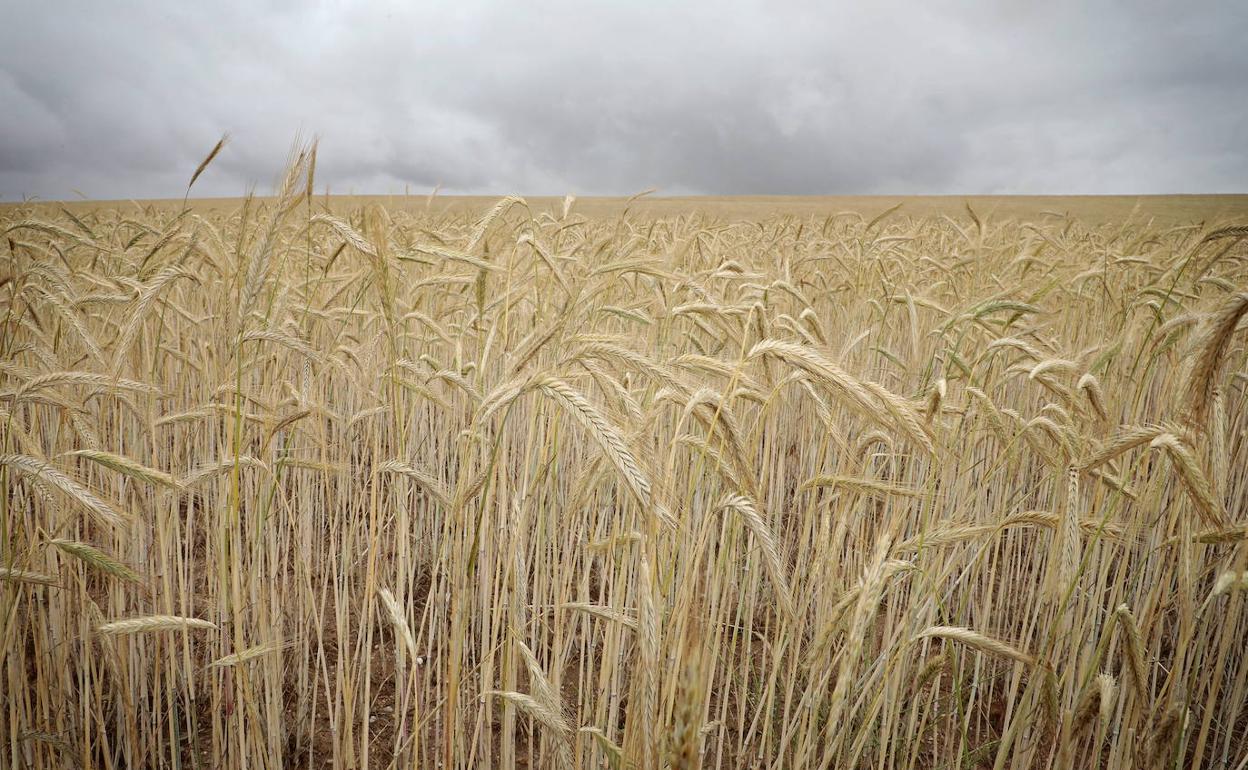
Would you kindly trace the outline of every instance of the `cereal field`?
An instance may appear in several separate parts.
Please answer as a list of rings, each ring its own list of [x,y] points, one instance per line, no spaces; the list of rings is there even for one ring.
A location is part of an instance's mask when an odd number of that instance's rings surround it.
[[[506,198],[486,206],[351,204],[312,196],[314,152],[295,158],[276,195],[221,205],[16,205],[0,210],[0,766],[20,768],[1038,768],[1244,767],[1248,759],[1248,230],[1245,217],[1126,213],[1101,221],[1065,212],[999,213],[959,202],[945,212],[808,210],[733,217],[707,208],[658,213],[639,199],[607,207]]]

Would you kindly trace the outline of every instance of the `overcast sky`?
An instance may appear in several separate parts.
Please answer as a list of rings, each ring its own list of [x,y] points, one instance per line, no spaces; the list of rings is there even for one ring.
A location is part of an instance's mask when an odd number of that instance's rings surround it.
[[[192,171],[224,131],[232,141],[195,186],[196,195],[240,195],[250,186],[268,192],[296,134],[320,136],[318,192],[424,193],[440,182],[445,193],[626,194],[657,186],[661,194],[1090,193],[1248,192],[1248,2],[942,2],[620,2],[564,1],[411,3],[179,2],[0,2],[0,200],[74,198],[180,197]]]

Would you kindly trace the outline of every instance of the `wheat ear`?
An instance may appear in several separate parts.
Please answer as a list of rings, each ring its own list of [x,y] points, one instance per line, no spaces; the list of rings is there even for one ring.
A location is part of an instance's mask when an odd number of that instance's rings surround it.
[[[1035,665],[1036,661],[1034,657],[1002,641],[984,635],[963,627],[939,626],[934,626],[927,629],[915,637],[913,641],[917,641],[925,638],[941,638],[951,640],[980,651],[1017,661],[1029,665]]]
[[[129,634],[198,629],[207,630],[216,630],[218,626],[206,620],[195,618],[165,615],[153,615],[113,621],[100,625],[97,629],[99,633],[110,635],[124,635]]]

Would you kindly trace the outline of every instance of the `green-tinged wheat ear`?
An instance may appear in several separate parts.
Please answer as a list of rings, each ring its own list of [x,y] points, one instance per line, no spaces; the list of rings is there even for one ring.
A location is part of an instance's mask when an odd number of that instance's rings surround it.
[[[1107,726],[1113,713],[1116,685],[1112,674],[1100,673],[1084,692],[1077,705],[1072,721],[1072,733],[1077,735],[1099,721],[1101,727]]]
[[[52,733],[41,731],[27,731],[21,733],[17,736],[19,740],[23,742],[30,741],[49,745],[54,747],[64,754],[67,763],[74,764],[75,757],[73,748],[68,741]]]
[[[1182,701],[1177,701],[1164,713],[1152,730],[1151,749],[1146,767],[1169,767],[1176,750],[1177,744],[1191,717],[1191,712]]]
[[[277,433],[314,413],[314,408],[303,408],[295,411],[279,419],[270,426],[266,432],[263,446],[266,451],[272,440]]]
[[[915,678],[912,688],[914,692],[919,692],[946,670],[950,661],[947,653],[941,653],[930,658],[925,662],[923,667]]]
[[[125,581],[136,582],[140,580],[139,574],[129,566],[106,553],[86,543],[65,539],[54,539],[47,542],[57,549],[81,561],[88,566],[94,569]]]
[[[1042,670],[1038,673],[1039,679],[1040,710],[1038,715],[1043,729],[1050,734],[1057,734],[1062,723],[1061,697],[1056,673],[1049,670]]]
[[[597,727],[588,726],[580,728],[578,732],[591,736],[601,749],[611,770],[620,770],[625,766],[623,750],[620,746],[607,737],[605,733]]]
[[[1123,650],[1130,673],[1138,695],[1141,699],[1147,701],[1150,695],[1148,679],[1149,675],[1146,665],[1142,642],[1137,622],[1134,615],[1126,604],[1122,604],[1115,610],[1115,615],[1123,632]]]

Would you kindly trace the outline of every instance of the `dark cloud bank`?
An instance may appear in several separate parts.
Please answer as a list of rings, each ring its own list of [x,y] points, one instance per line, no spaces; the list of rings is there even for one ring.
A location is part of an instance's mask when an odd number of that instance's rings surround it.
[[[454,2],[431,8],[422,4],[274,3],[0,3],[0,200],[72,197],[75,189],[92,198],[180,197],[190,173],[223,131],[233,142],[196,185],[196,195],[239,195],[252,184],[267,191],[296,133],[321,137],[319,178],[336,192],[424,192],[440,182],[446,192],[624,194],[657,185],[666,194],[1096,193],[1248,192],[1248,3],[1047,2],[903,3],[551,2]]]

